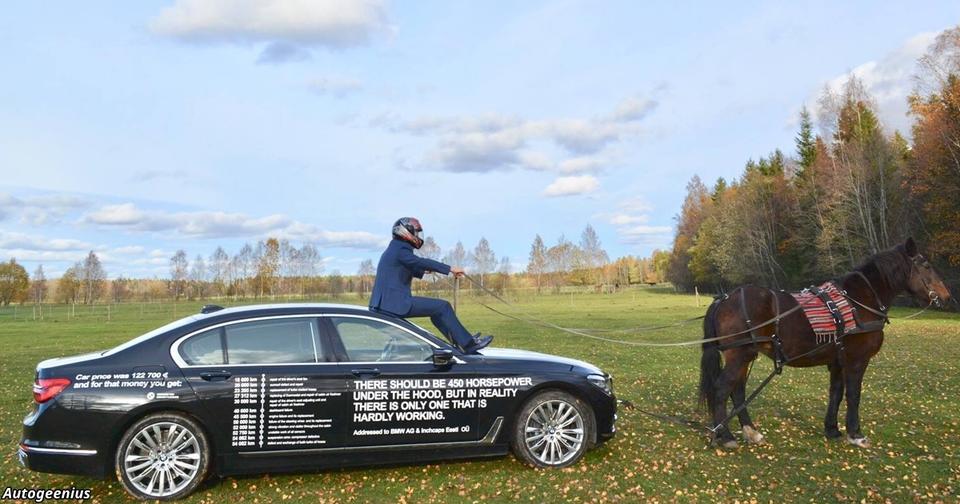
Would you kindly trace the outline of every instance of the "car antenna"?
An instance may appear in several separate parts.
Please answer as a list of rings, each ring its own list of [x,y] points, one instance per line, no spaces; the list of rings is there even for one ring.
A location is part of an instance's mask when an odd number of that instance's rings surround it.
[[[201,314],[206,314],[215,312],[224,309],[223,307],[218,305],[213,304],[203,305],[200,311]]]

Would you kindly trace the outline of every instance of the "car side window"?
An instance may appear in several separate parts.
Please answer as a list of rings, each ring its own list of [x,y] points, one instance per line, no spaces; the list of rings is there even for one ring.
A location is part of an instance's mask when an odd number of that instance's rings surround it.
[[[184,341],[180,348],[180,352],[181,356],[187,364],[194,365],[219,365],[224,364],[224,352],[221,344],[220,329],[216,328],[193,336]]]
[[[316,347],[314,334],[315,330],[314,318],[296,318],[290,319],[253,321],[225,326],[225,335],[227,364],[315,363],[321,350]]]
[[[431,346],[424,340],[405,330],[375,319],[346,317],[330,317],[338,333],[349,361],[354,362],[421,362],[432,358],[433,351]]]

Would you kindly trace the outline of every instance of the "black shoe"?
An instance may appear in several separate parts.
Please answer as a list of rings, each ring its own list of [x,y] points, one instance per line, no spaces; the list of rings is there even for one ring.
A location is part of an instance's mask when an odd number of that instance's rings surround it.
[[[480,350],[488,346],[493,341],[493,336],[482,336],[478,335],[473,337],[473,343],[465,347],[464,351],[469,354],[477,353]]]

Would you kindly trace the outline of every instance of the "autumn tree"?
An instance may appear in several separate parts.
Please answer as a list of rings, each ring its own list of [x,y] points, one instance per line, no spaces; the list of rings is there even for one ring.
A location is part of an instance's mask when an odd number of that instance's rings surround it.
[[[594,228],[588,224],[585,228],[581,235],[578,252],[578,266],[592,282],[598,285],[602,283],[602,269],[609,261],[609,257],[607,253],[603,248],[598,234]]]
[[[181,296],[186,293],[187,282],[189,269],[188,259],[185,251],[181,249],[176,251],[170,260],[170,289],[175,299],[179,300]]]
[[[207,267],[204,259],[202,255],[198,254],[195,258],[191,266],[189,276],[191,288],[191,297],[199,299],[203,299],[206,294],[206,281]]]
[[[692,249],[695,245],[697,234],[702,223],[707,218],[712,202],[709,190],[699,177],[695,175],[687,185],[687,195],[681,208],[680,214],[676,217],[677,225],[671,255],[671,260],[667,269],[667,279],[679,288],[693,290],[694,279],[689,268]]]
[[[0,304],[7,307],[11,302],[20,303],[25,301],[27,297],[30,283],[28,274],[24,267],[17,263],[15,259],[11,259],[5,263],[0,263]]]
[[[84,304],[91,304],[101,297],[106,283],[106,273],[103,268],[99,258],[95,252],[90,251],[84,260],[81,267],[79,277],[82,291],[81,295]]]
[[[47,279],[42,264],[35,269],[31,283],[29,296],[32,302],[40,306],[46,300],[48,289]]]
[[[253,280],[258,297],[262,297],[265,295],[273,294],[277,279],[280,267],[280,242],[275,238],[270,238],[265,241],[259,242],[256,251],[256,275]]]
[[[79,300],[81,285],[79,278],[79,271],[82,267],[81,263],[76,263],[65,271],[57,282],[56,295],[57,302],[64,303],[75,303]]]
[[[541,278],[547,267],[547,249],[541,237],[538,233],[535,237],[530,250],[527,268],[527,274],[534,277],[536,284],[536,292],[540,295],[541,285]]]
[[[921,237],[926,249],[948,267],[955,279],[960,271],[960,179],[960,26],[942,32],[921,59],[917,91],[909,98],[910,112],[914,118],[912,155],[906,170],[905,185],[908,189],[912,206],[918,216],[920,228],[926,230]]]
[[[360,264],[357,274],[360,280],[361,289],[360,292],[363,293],[370,291],[372,288],[372,283],[376,274],[376,270],[372,260],[370,259],[365,259]]]
[[[208,265],[209,275],[211,283],[218,295],[224,295],[228,281],[228,277],[230,261],[229,256],[222,247],[218,246],[214,251],[209,258]]]
[[[443,262],[451,266],[456,267],[463,268],[466,264],[468,258],[467,253],[461,241],[458,241],[454,247],[445,256]]]
[[[482,237],[470,255],[470,261],[479,277],[480,281],[480,287],[484,287],[485,276],[493,272],[497,265],[496,256],[489,243],[485,237]]]

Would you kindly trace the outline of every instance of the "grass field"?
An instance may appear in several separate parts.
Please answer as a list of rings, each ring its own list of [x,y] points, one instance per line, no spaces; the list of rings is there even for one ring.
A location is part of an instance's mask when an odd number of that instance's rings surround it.
[[[621,409],[618,436],[570,469],[540,471],[523,466],[511,457],[479,461],[211,480],[187,502],[479,502],[483,501],[578,502],[692,501],[906,501],[958,502],[960,485],[960,316],[929,312],[914,320],[893,321],[883,349],[867,371],[862,406],[863,430],[875,446],[860,450],[821,436],[828,380],[826,368],[788,369],[751,405],[751,411],[768,444],[726,452],[710,447],[704,435],[687,428],[659,422],[634,410]],[[112,308],[108,322],[105,308],[81,308],[68,320],[66,307],[57,307],[45,322],[31,321],[31,309],[0,312],[0,446],[6,447],[0,460],[0,487],[92,487],[97,502],[125,501],[119,483],[29,472],[18,465],[15,454],[22,418],[31,407],[30,383],[38,360],[110,347],[173,319],[174,306],[130,304]],[[460,314],[469,328],[496,335],[495,346],[529,349],[578,358],[598,365],[614,375],[617,395],[647,409],[688,417],[705,418],[696,405],[699,347],[642,348],[602,343],[525,325],[489,312],[468,297],[462,303]],[[673,321],[702,314],[692,296],[678,295],[663,289],[643,289],[612,294],[564,294],[522,298],[523,308],[551,321],[570,327],[620,328]],[[697,323],[632,338],[677,342],[702,336]],[[757,363],[749,386],[755,386],[772,367],[766,359]],[[180,303],[176,308],[178,317],[196,311],[199,304]],[[893,316],[904,315],[909,310],[895,309]]]

